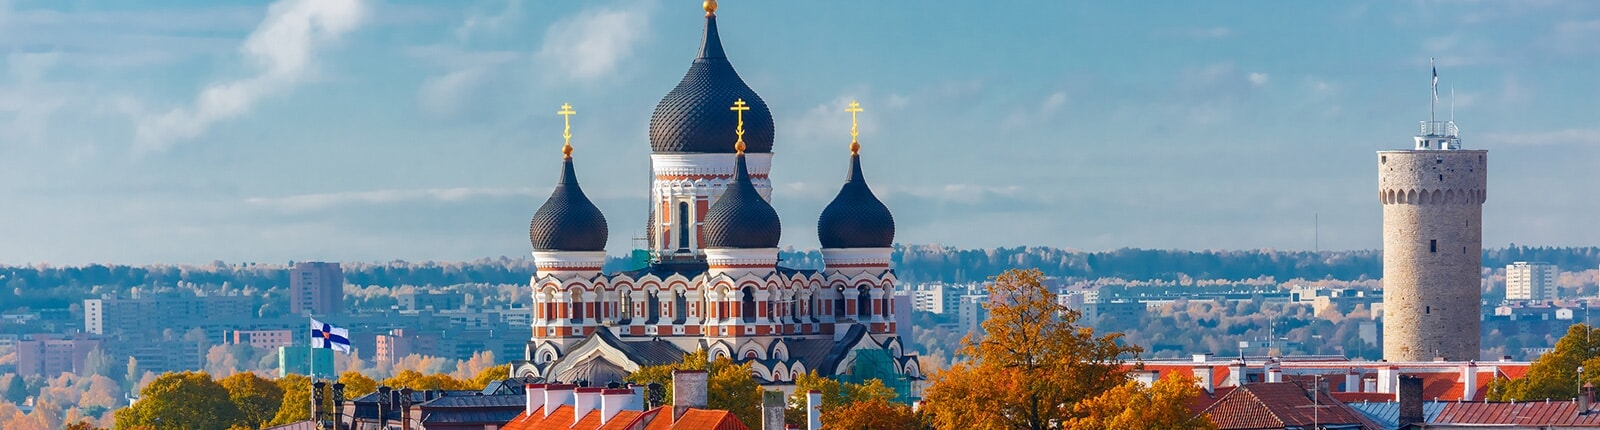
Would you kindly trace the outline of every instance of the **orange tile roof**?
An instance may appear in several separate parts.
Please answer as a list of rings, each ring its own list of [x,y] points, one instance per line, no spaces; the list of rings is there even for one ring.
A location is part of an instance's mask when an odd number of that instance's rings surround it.
[[[500,428],[504,430],[570,430],[627,429],[638,428],[672,430],[686,429],[699,430],[749,430],[731,412],[723,410],[690,409],[676,422],[672,421],[670,406],[659,407],[648,411],[624,410],[602,425],[600,421],[600,410],[592,410],[581,419],[575,422],[573,416],[574,408],[569,405],[562,405],[553,411],[549,416],[545,416],[542,407],[530,415],[523,412]]]
[[[1233,391],[1203,412],[1221,429],[1262,429],[1295,426],[1304,427],[1314,423],[1333,424],[1353,424],[1369,429],[1378,428],[1359,413],[1338,400],[1324,396],[1315,403],[1301,386],[1293,383],[1260,383],[1246,385]]]
[[[1577,403],[1570,400],[1549,402],[1495,403],[1472,402],[1468,403],[1448,403],[1432,423],[1436,424],[1492,425],[1507,426],[1572,426],[1591,427],[1600,426],[1600,414],[1593,411],[1581,415]]]

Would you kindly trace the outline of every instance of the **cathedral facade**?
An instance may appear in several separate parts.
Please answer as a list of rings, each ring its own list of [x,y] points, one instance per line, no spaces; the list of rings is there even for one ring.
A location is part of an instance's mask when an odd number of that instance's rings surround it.
[[[646,235],[650,260],[643,268],[605,273],[608,220],[580,189],[569,144],[555,191],[534,215],[529,230],[537,272],[532,278],[533,334],[524,359],[513,364],[513,375],[554,382],[599,385],[616,382],[640,367],[678,362],[685,353],[704,349],[711,358],[724,357],[750,365],[757,380],[765,385],[790,386],[797,375],[813,371],[826,376],[912,381],[923,379],[915,355],[905,353],[893,319],[896,278],[890,265],[894,228],[893,215],[869,188],[863,176],[854,127],[845,182],[834,199],[822,212],[816,224],[825,266],[820,269],[783,268],[778,258],[782,224],[770,201],[775,133],[771,111],[758,94],[742,81],[724,53],[716,25],[715,2],[707,2],[703,42],[685,77],[656,106],[649,125],[652,177]],[[847,110],[861,112],[854,103]]]

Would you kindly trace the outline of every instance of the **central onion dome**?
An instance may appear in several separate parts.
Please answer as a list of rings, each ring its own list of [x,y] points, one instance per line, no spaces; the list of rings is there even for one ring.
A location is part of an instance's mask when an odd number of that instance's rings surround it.
[[[847,180],[833,201],[823,211],[818,220],[818,236],[822,248],[886,248],[892,246],[895,228],[892,215],[886,205],[876,198],[868,186],[861,171],[859,156],[853,150]]]
[[[739,76],[725,56],[718,34],[713,7],[708,6],[704,38],[699,54],[679,84],[659,101],[650,121],[649,136],[654,153],[734,153],[734,117],[726,115],[727,107],[739,99],[746,100],[750,109],[744,115],[746,131],[744,138],[747,152],[771,153],[774,139],[774,123],[767,105]]]
[[[601,212],[582,191],[576,177],[568,145],[563,165],[562,175],[551,196],[535,213],[530,224],[530,239],[535,251],[603,251],[608,238],[608,227],[605,218]]]
[[[775,209],[762,197],[750,181],[744,154],[736,154],[736,171],[734,179],[707,212],[703,220],[704,248],[730,248],[751,249],[776,248],[781,237],[781,224]]]

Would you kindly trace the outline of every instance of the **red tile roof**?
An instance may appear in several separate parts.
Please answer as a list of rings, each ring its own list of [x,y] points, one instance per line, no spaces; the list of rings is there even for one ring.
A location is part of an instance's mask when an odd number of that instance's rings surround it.
[[[1356,424],[1368,429],[1379,428],[1339,400],[1324,395],[1314,402],[1302,386],[1292,383],[1259,383],[1246,385],[1234,390],[1203,412],[1221,429],[1267,429],[1294,426],[1303,427],[1315,424]]]
[[[523,412],[500,428],[504,430],[569,430],[630,429],[634,428],[674,430],[685,429],[702,430],[749,430],[731,412],[723,410],[690,409],[675,423],[671,418],[671,406],[665,406],[646,411],[624,410],[602,425],[600,421],[600,410],[592,410],[580,420],[574,422],[573,407],[569,405],[562,405],[554,410],[549,416],[545,416],[543,408],[538,409],[531,416]]]
[[[1448,403],[1432,423],[1436,424],[1491,425],[1514,426],[1572,426],[1593,427],[1600,426],[1600,411],[1591,410],[1586,414],[1581,414],[1576,402],[1569,400],[1564,401],[1508,403]]]

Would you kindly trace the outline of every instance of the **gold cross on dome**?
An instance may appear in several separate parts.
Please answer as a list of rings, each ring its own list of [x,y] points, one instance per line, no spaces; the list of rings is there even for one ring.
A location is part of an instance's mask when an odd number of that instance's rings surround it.
[[[570,140],[572,136],[570,130],[570,117],[576,113],[568,103],[564,103],[560,111],[556,112],[564,117],[564,126],[565,126],[563,134],[564,140],[563,153],[565,157],[569,158],[572,151]]]
[[[858,125],[857,114],[863,111],[858,101],[852,100],[844,111],[851,113],[852,119],[851,135],[852,139],[850,148],[853,155],[858,153],[859,149],[859,144],[857,140],[859,134],[858,129]]]
[[[743,141],[742,137],[744,133],[742,114],[751,108],[740,97],[729,110],[737,112],[738,120],[736,129],[737,141],[735,145],[736,153],[743,154],[747,146]]]

